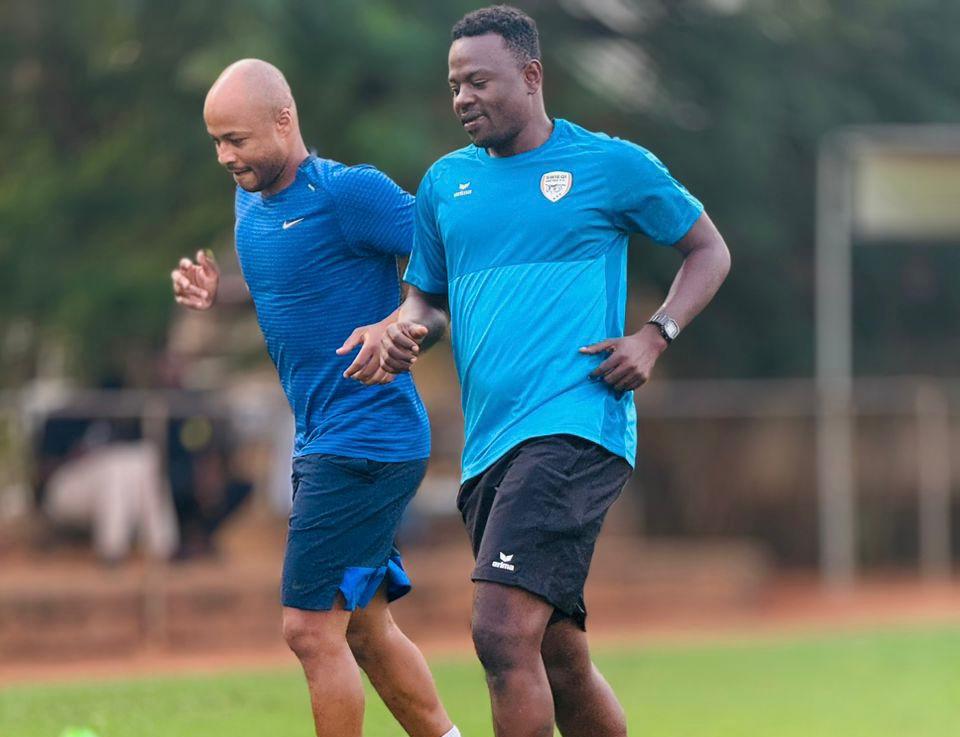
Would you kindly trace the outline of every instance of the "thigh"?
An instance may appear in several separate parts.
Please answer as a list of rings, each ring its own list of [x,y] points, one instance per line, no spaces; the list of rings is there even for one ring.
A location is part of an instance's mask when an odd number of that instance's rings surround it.
[[[540,596],[518,587],[483,581],[478,581],[475,588],[472,623],[475,636],[479,632],[493,632],[498,639],[519,642],[533,640],[540,642],[554,607]]]

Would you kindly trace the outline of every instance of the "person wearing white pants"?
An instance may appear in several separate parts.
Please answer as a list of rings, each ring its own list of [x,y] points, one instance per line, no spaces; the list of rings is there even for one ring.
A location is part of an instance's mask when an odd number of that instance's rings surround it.
[[[136,539],[140,540],[149,555],[162,559],[169,558],[177,548],[179,537],[171,497],[162,473],[159,454],[154,445],[143,441],[108,444],[94,449],[76,459],[68,461],[51,475],[44,504],[45,513],[55,523],[91,526],[96,554],[106,562],[120,561],[129,554]]]

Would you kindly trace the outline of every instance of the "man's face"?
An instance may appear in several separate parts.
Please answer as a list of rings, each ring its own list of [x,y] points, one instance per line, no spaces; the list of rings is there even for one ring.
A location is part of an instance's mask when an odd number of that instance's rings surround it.
[[[454,41],[449,52],[449,82],[453,100],[453,109],[468,135],[478,147],[497,149],[512,141],[524,128],[532,117],[533,109],[530,103],[530,87],[524,73],[525,68],[498,34],[491,33],[480,36],[460,38]]]
[[[235,100],[227,96],[218,96],[208,100],[204,110],[204,116],[208,132],[215,144],[218,162],[230,172],[238,185],[248,192],[258,192],[272,185],[281,174],[286,163],[286,138],[283,134],[283,125],[269,111],[253,107],[244,100]]]

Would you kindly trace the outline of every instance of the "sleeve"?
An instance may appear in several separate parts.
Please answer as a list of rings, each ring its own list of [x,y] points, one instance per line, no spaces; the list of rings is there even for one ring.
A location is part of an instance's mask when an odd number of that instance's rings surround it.
[[[415,208],[413,249],[403,280],[426,293],[446,294],[448,290],[448,280],[444,247],[437,223],[435,196],[429,170],[418,188]]]
[[[368,164],[354,167],[345,167],[339,175],[334,199],[341,228],[348,245],[353,250],[400,256],[409,255],[412,246],[414,198],[385,174]]]
[[[703,206],[685,187],[672,177],[668,170],[652,153],[628,141],[616,140],[617,147],[614,161],[607,169],[611,191],[612,210],[611,215],[615,227],[629,233],[641,233],[660,245],[673,245],[684,237],[703,212]]]

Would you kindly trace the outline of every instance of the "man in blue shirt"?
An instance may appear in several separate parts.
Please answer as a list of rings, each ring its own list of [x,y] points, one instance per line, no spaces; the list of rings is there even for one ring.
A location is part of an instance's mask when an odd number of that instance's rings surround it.
[[[317,736],[361,737],[364,695],[358,663],[407,733],[415,737],[459,737],[441,705],[423,655],[394,624],[387,605],[411,589],[393,540],[402,514],[424,475],[429,449],[429,428],[425,411],[409,375],[370,391],[349,379],[376,380],[380,374],[378,350],[381,334],[400,300],[396,257],[408,255],[412,242],[413,198],[380,172],[369,166],[351,167],[309,155],[299,129],[295,101],[281,72],[265,62],[248,58],[226,68],[207,95],[203,114],[220,162],[236,180],[236,250],[270,354],[295,417],[296,430],[293,466],[293,500],[283,572],[283,632],[303,666],[310,690]],[[208,309],[214,302],[220,275],[210,255],[200,252],[195,263],[185,258],[171,275],[177,302],[196,309]],[[363,346],[352,362],[348,354],[359,345]]]
[[[487,676],[497,737],[552,735],[555,720],[564,736],[610,737],[627,733],[623,711],[605,680],[591,663],[585,633],[584,583],[603,518],[632,472],[636,443],[633,391],[646,382],[660,353],[714,296],[729,270],[729,251],[700,204],[651,153],[634,144],[546,116],[538,36],[534,21],[514,7],[495,6],[470,13],[454,26],[448,73],[454,111],[474,144],[439,159],[425,175],[418,191],[414,248],[405,277],[410,286],[397,322],[388,327],[381,346],[381,368],[399,375],[449,327],[462,390],[466,442],[458,503],[476,556],[473,639]],[[624,337],[627,243],[632,232],[677,249],[685,257],[665,303],[639,332]]]

